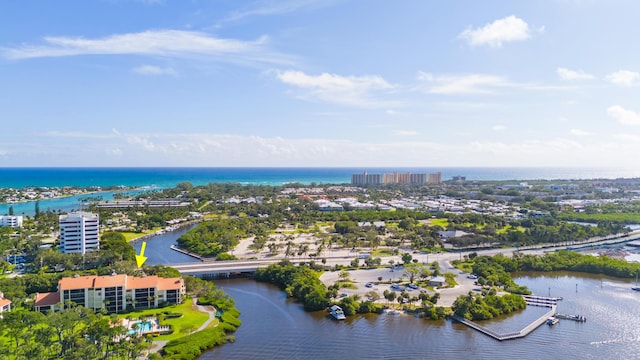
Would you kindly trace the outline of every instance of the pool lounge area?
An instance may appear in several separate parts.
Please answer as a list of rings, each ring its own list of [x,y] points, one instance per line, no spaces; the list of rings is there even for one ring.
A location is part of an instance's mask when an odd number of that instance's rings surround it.
[[[131,336],[136,334],[139,335],[159,333],[172,330],[169,326],[159,326],[157,318],[146,318],[142,320],[136,319],[122,319],[121,324],[127,328],[127,335]]]

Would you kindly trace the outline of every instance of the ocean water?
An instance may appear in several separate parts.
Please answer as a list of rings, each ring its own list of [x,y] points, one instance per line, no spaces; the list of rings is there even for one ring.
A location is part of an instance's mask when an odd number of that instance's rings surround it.
[[[408,172],[415,173],[430,173],[441,172],[443,181],[458,175],[464,176],[469,180],[495,180],[578,179],[607,179],[640,177],[640,169],[584,168],[519,168],[457,167],[439,168],[431,167],[401,168],[348,168],[343,168],[0,168],[0,188],[52,187],[73,186],[83,187],[98,186],[148,187],[152,189],[170,188],[181,182],[189,182],[195,185],[203,185],[213,182],[231,182],[258,185],[281,185],[293,182],[308,184],[350,184],[352,174],[365,172],[374,173]],[[64,198],[39,201],[40,210],[69,211],[82,209],[84,195]],[[16,213],[30,216],[34,214],[36,202],[25,202],[16,204],[0,204],[0,215],[7,214],[11,205]],[[103,200],[112,200],[114,192],[104,192],[91,196],[101,196]]]
[[[371,168],[342,168],[0,168],[0,188],[49,187],[76,186],[82,187],[95,186],[151,186],[159,188],[172,187],[181,182],[188,181],[195,185],[201,185],[213,182],[235,182],[245,184],[281,185],[290,182],[299,182],[304,184],[317,183],[349,183],[352,174],[365,172],[374,173],[406,172],[419,173],[428,173],[441,172],[443,181],[458,175],[466,176],[467,180],[507,180],[566,179],[625,178],[640,177],[640,168],[615,169],[611,168],[566,168],[554,167],[546,168],[490,167],[461,167]]]

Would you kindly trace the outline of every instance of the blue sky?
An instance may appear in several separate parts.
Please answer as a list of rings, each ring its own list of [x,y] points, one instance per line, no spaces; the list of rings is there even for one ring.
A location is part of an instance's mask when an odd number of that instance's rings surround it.
[[[114,0],[0,1],[0,166],[561,166],[635,166],[630,160],[640,152],[640,50],[638,44],[640,3],[634,0],[432,1],[265,0],[261,1]]]

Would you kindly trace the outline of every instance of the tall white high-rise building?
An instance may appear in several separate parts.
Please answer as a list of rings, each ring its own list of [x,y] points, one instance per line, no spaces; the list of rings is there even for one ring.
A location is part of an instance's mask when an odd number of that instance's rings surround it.
[[[76,212],[60,216],[59,220],[60,234],[60,242],[59,251],[65,253],[79,253],[84,254],[89,251],[95,251],[99,250],[99,215],[86,212]]]

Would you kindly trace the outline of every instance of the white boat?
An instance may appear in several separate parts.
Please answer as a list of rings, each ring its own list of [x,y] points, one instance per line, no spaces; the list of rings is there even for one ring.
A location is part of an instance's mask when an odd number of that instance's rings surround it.
[[[337,305],[334,305],[330,307],[330,312],[333,317],[337,320],[344,320],[347,318],[346,317],[341,307]]]
[[[551,326],[552,325],[554,325],[558,323],[559,321],[559,319],[555,317],[550,317],[548,318],[546,323]]]

